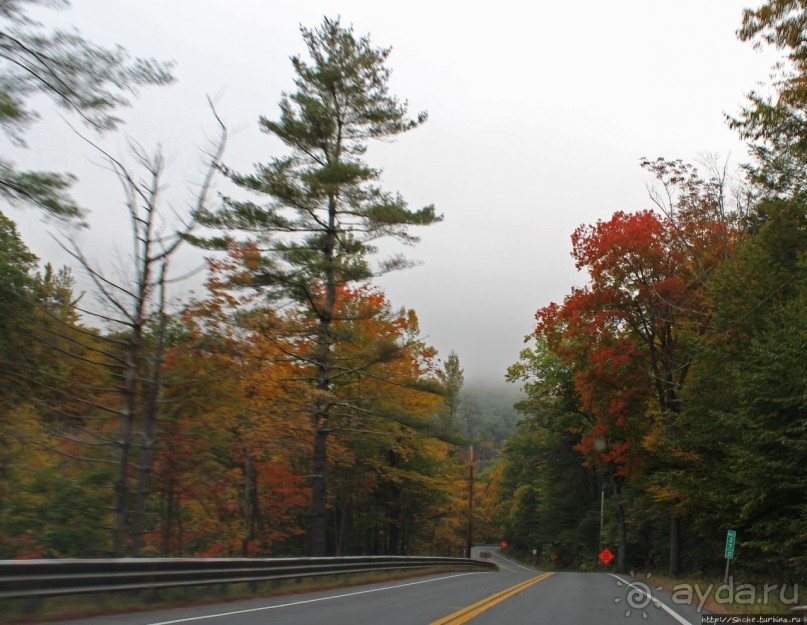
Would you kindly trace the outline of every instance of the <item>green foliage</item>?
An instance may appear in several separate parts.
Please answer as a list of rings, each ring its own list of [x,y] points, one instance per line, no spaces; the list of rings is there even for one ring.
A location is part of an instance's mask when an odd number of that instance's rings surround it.
[[[522,350],[520,361],[508,369],[508,381],[523,383],[527,397],[516,405],[524,417],[514,435],[506,441],[501,456],[502,472],[498,486],[503,515],[500,521],[503,534],[516,550],[526,554],[538,550],[537,559],[549,567],[578,567],[588,565],[597,551],[599,490],[597,474],[584,466],[585,457],[576,448],[580,441],[581,413],[575,410],[576,401],[571,384],[571,374],[541,339],[533,339],[533,345]]]
[[[718,333],[705,347],[693,372],[693,383],[687,394],[679,426],[686,433],[688,456],[684,473],[667,477],[678,482],[692,504],[692,515],[697,531],[717,544],[729,526],[738,531],[742,554],[736,566],[755,576],[775,570],[783,577],[803,575],[807,570],[804,554],[807,473],[804,467],[807,403],[807,371],[803,359],[806,337],[803,320],[805,312],[807,241],[804,205],[779,201],[759,206],[762,223],[756,235],[744,241],[715,278],[712,296],[716,309],[714,321]],[[697,561],[702,568],[708,566],[703,555]],[[720,383],[720,392],[715,392],[715,381]]]
[[[0,212],[0,289],[3,289],[3,300],[6,301],[16,295],[21,295],[33,285],[30,275],[37,262],[37,257],[31,253],[19,237],[15,224]]]
[[[748,96],[748,102],[738,118],[731,118],[730,122],[750,144],[756,162],[748,168],[763,197],[793,197],[807,193],[807,120],[804,113],[807,102],[807,47],[804,35],[807,24],[807,6],[799,0],[770,0],[757,9],[746,9],[738,35],[743,40],[754,41],[757,46],[766,43],[786,52],[787,62],[780,66],[780,74],[775,82],[776,96],[769,98],[752,91]]]
[[[518,390],[499,384],[485,384],[477,382],[469,382],[460,393],[460,402],[458,410],[457,426],[461,434],[468,440],[479,446],[499,448],[508,437],[514,434],[520,415],[513,405],[524,397]]]
[[[32,302],[36,286],[36,281],[33,273],[38,259],[30,251],[20,238],[13,222],[0,213],[0,389],[2,398],[6,400],[12,395],[17,395],[18,381],[10,379],[4,371],[8,369],[8,363],[15,361],[30,345],[30,337],[18,331],[18,327],[23,320],[30,318],[34,310]]]
[[[279,137],[291,150],[291,154],[258,166],[253,174],[227,173],[238,186],[269,199],[265,204],[228,198],[224,209],[216,213],[200,215],[204,224],[227,231],[244,231],[270,251],[257,262],[252,279],[269,292],[315,308],[318,313],[329,314],[317,300],[317,290],[327,283],[346,285],[407,264],[397,257],[372,269],[366,257],[376,251],[371,242],[386,235],[411,244],[418,240],[407,231],[409,226],[427,225],[440,220],[431,206],[411,212],[402,197],[382,190],[377,184],[381,173],[361,160],[370,140],[388,139],[414,128],[427,119],[423,112],[414,119],[407,118],[407,105],[388,93],[389,70],[385,64],[390,50],[372,47],[368,37],[357,38],[337,20],[325,19],[319,30],[301,29],[310,60],[292,57],[297,91],[282,96],[279,121],[260,118],[261,131]],[[230,238],[217,238],[216,245],[226,246]]]
[[[152,84],[161,85],[171,82],[170,66],[150,60],[131,59],[123,48],[107,49],[94,45],[75,32],[55,31],[46,33],[41,25],[26,16],[26,5],[40,5],[61,8],[69,6],[68,2],[49,2],[45,0],[4,1],[0,10],[0,123],[10,140],[24,146],[24,129],[39,116],[32,105],[38,95],[44,95],[61,108],[77,114],[83,121],[99,131],[111,130],[121,122],[114,114],[116,109],[129,104],[129,96],[136,93],[138,87]],[[13,203],[36,205],[50,215],[68,218],[78,217],[82,212],[66,193],[73,180],[71,176],[50,172],[18,171],[12,163],[2,159],[0,163],[0,195]]]
[[[31,474],[16,477],[16,487],[6,499],[0,519],[0,533],[5,537],[4,544],[0,544],[0,557],[10,558],[20,554],[62,558],[95,556],[105,554],[108,536],[105,526],[109,523],[108,498],[108,487],[112,479],[112,471],[109,467],[97,466],[76,472],[75,467],[29,467]]]
[[[464,383],[464,374],[460,364],[458,355],[452,350],[446,360],[440,375],[443,387],[442,390],[444,397],[445,410],[440,416],[440,421],[441,429],[448,435],[452,435],[458,427],[457,419],[461,402],[460,393]]]
[[[29,204],[37,206],[48,214],[63,217],[77,217],[82,213],[66,192],[76,179],[71,176],[49,172],[27,171],[21,172],[16,170],[11,164],[0,160],[0,192],[12,205]]]

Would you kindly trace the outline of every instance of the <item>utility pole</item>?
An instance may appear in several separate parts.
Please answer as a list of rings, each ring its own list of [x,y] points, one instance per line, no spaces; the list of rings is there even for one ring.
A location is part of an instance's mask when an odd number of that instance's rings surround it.
[[[603,548],[602,539],[603,535],[604,523],[604,506],[605,492],[604,488],[601,492],[600,522],[599,541],[599,552],[601,552]]]
[[[473,444],[469,448],[469,480],[467,519],[466,550],[466,557],[471,559],[471,555],[473,543],[473,501],[474,479],[474,453]]]

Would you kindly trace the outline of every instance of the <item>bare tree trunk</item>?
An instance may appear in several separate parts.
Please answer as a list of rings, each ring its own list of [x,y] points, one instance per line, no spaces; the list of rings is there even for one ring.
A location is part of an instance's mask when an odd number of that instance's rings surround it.
[[[246,558],[249,554],[249,548],[251,543],[254,539],[254,529],[252,505],[253,500],[251,490],[251,452],[248,447],[242,450],[244,454],[243,477],[243,530],[241,555]]]
[[[136,416],[138,385],[139,336],[139,328],[135,326],[134,331],[130,337],[125,360],[126,368],[123,391],[124,401],[124,407],[121,426],[120,437],[117,443],[118,448],[117,473],[114,489],[115,493],[113,509],[113,556],[118,557],[126,556],[129,522],[129,482],[130,462],[133,432]]]
[[[349,482],[344,486],[341,498],[341,505],[338,518],[339,524],[336,535],[337,537],[335,549],[335,555],[340,556],[351,552],[351,546],[348,539],[352,516],[352,500],[351,485]]]
[[[153,157],[148,155],[135,145],[132,149],[135,158],[148,174],[147,182],[139,182],[124,164],[99,148],[122,183],[130,219],[134,270],[132,284],[122,281],[115,282],[93,267],[76,246],[71,253],[87,271],[102,297],[116,311],[117,319],[103,316],[98,317],[121,325],[128,334],[122,362],[123,378],[120,438],[117,442],[117,474],[114,487],[113,522],[113,552],[116,557],[126,555],[129,548],[127,537],[131,533],[131,553],[138,556],[144,545],[146,503],[150,492],[150,479],[153,462],[167,322],[166,307],[166,289],[168,264],[171,257],[194,227],[199,213],[204,210],[211,184],[226,142],[226,130],[213,109],[221,130],[220,140],[210,153],[204,180],[194,198],[191,216],[178,231],[167,237],[156,231],[159,218],[160,190],[164,161],[159,149]],[[133,437],[138,426],[141,439],[133,506],[130,501]],[[155,346],[149,351],[144,333],[150,315],[155,315],[158,322],[154,338]]]
[[[316,399],[314,421],[315,429],[313,447],[313,514],[311,534],[311,550],[313,556],[323,556],[328,554],[327,539],[327,467],[328,463],[327,450],[331,404],[330,394],[331,390],[332,361],[331,350],[332,339],[330,330],[336,305],[337,283],[335,264],[336,234],[336,198],[332,195],[329,199],[329,228],[325,240],[326,276],[324,305],[317,311],[319,319],[316,350],[317,376],[317,390],[319,395]]]
[[[681,569],[680,546],[680,518],[673,513],[670,518],[670,575],[673,577],[680,575]]]
[[[174,515],[173,504],[173,499],[174,481],[170,478],[162,493],[162,497],[161,506],[163,510],[161,516],[161,557],[167,557],[171,556],[171,547],[172,527]]]
[[[322,556],[327,555],[327,484],[326,480],[327,460],[327,442],[328,432],[320,418],[314,437],[313,460],[313,514],[311,544],[311,552],[313,556]]]
[[[143,404],[141,443],[138,468],[138,478],[134,509],[132,555],[136,557],[140,555],[144,542],[146,528],[145,509],[151,486],[150,476],[152,471],[158,414],[158,403],[162,382],[162,372],[165,343],[165,336],[168,318],[165,312],[166,300],[166,287],[167,259],[160,266],[159,291],[157,314],[159,320],[154,339],[154,345],[149,356],[150,363]]]

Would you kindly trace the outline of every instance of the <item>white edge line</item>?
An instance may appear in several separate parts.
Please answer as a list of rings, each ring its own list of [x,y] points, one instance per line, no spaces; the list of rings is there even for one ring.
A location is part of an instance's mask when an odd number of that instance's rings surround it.
[[[495,556],[511,564],[519,567],[526,571],[535,572],[537,569],[532,569],[524,566],[507,558],[503,556],[497,552],[493,552]]]
[[[423,580],[396,585],[341,594],[313,599],[303,600],[281,604],[214,614],[150,623],[147,625],[170,625],[181,623],[249,613],[314,603],[372,593],[439,581],[475,574],[477,572],[467,572],[434,579]]]
[[[648,593],[636,583],[632,583],[612,573],[608,573],[609,575],[622,582],[627,584],[630,587],[634,587],[644,594],[647,598],[655,604],[656,603],[682,625],[692,625],[692,623],[667,606],[665,603],[658,598]]]

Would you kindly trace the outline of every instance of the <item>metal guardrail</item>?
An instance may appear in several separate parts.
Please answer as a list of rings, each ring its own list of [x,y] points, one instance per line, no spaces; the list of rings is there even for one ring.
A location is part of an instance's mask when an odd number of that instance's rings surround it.
[[[368,556],[362,557],[285,558],[254,559],[250,558],[151,558],[39,560],[0,560],[0,599],[54,596],[223,584],[254,583],[262,581],[367,572],[440,567],[480,569],[498,569],[494,563],[462,558],[405,556]]]

